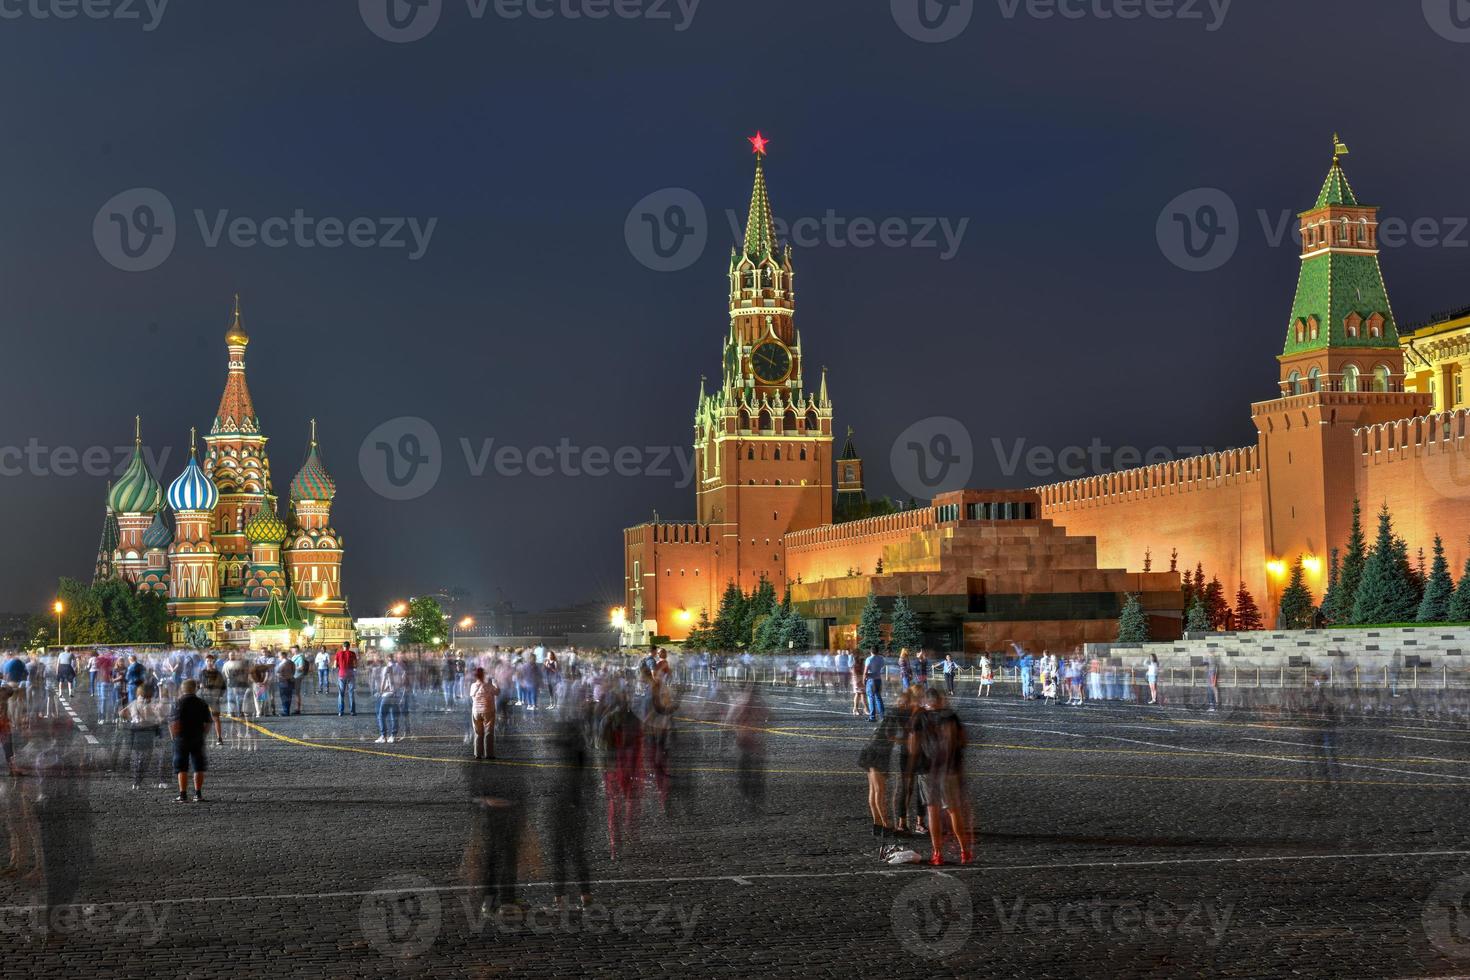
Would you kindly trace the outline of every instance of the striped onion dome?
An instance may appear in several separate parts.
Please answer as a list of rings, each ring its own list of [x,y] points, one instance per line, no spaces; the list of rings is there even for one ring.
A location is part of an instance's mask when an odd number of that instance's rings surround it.
[[[136,437],[133,457],[126,471],[109,492],[108,503],[115,514],[142,514],[155,513],[162,508],[164,502],[163,489],[148,469],[144,460],[140,436]]]
[[[168,488],[168,503],[176,512],[193,511],[213,511],[219,499],[218,487],[204,474],[197,461],[197,454],[192,448],[188,464]]]
[[[279,544],[287,537],[288,529],[283,520],[277,515],[274,498],[268,496],[266,504],[247,521],[243,530],[248,541],[252,543]]]
[[[166,550],[172,542],[174,536],[165,519],[163,511],[156,512],[153,522],[143,534],[142,541],[144,548],[148,550]]]
[[[307,459],[292,481],[290,488],[290,493],[292,501],[331,501],[335,495],[335,483],[321,462],[318,453],[315,420],[312,420],[312,435]]]

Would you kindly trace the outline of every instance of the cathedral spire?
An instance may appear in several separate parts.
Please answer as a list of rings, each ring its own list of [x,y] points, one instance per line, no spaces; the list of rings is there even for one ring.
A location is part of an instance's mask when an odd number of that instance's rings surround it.
[[[245,372],[245,351],[250,339],[243,326],[239,297],[235,294],[232,318],[225,337],[228,354],[228,372],[226,384],[210,435],[234,435],[259,432],[259,422],[247,384]]]

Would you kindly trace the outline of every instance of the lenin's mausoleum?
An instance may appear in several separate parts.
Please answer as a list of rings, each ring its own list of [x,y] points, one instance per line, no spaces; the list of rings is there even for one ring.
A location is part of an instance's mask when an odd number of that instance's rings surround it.
[[[1459,569],[1470,546],[1470,468],[1464,374],[1470,367],[1470,316],[1455,314],[1401,335],[1387,294],[1378,259],[1378,208],[1360,203],[1336,157],[1314,205],[1300,215],[1301,269],[1272,396],[1249,407],[1258,439],[1247,447],[1027,490],[955,492],[911,510],[867,518],[861,462],[851,442],[833,459],[833,409],[824,372],[815,393],[808,391],[801,336],[794,327],[794,272],[790,248],[778,246],[763,169],[764,141],[760,140],[744,246],[731,252],[728,325],[719,389],[701,392],[694,419],[698,515],[693,523],[648,523],[624,531],[627,636],[631,642],[683,638],[732,581],[748,592],[764,577],[789,587],[819,646],[851,648],[859,612],[868,595],[909,597],[934,649],[997,650],[1013,641],[1053,651],[1114,638],[1125,594],[1139,592],[1155,639],[1180,635],[1183,601],[1178,572],[1141,570],[1177,550],[1184,568],[1199,563],[1232,593],[1243,580],[1271,623],[1291,567],[1302,558],[1308,584],[1319,599],[1327,585],[1329,553],[1346,545],[1355,498],[1369,518],[1386,502],[1412,554],[1442,534],[1452,568]]]

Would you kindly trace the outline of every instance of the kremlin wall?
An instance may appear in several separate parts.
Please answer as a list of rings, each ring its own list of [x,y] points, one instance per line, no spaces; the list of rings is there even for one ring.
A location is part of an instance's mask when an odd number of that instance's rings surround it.
[[[624,531],[626,643],[683,638],[704,611],[713,616],[727,582],[751,592],[763,576],[789,587],[819,646],[852,647],[858,614],[869,593],[887,607],[899,593],[909,598],[934,649],[997,650],[1017,641],[1036,649],[1068,650],[1113,639],[1125,594],[1139,592],[1156,640],[1180,636],[1183,612],[1179,573],[1154,571],[1177,553],[1178,566],[1219,578],[1230,596],[1243,581],[1271,624],[1292,566],[1301,557],[1307,583],[1319,600],[1326,587],[1331,552],[1346,545],[1354,500],[1361,501],[1367,533],[1379,508],[1386,503],[1412,555],[1441,535],[1456,574],[1470,556],[1470,383],[1470,309],[1400,334],[1378,261],[1378,208],[1360,203],[1340,163],[1345,148],[1335,141],[1333,162],[1314,205],[1300,215],[1301,266],[1272,397],[1248,407],[1258,435],[1253,446],[1026,490],[956,492],[909,511],[854,520],[863,508],[862,462],[850,439],[838,459],[830,459],[833,408],[824,371],[817,396],[803,394],[791,250],[776,245],[760,142],[745,247],[731,251],[730,330],[725,340],[723,384],[717,394],[700,393],[695,431],[700,470],[698,522],[645,524]]]

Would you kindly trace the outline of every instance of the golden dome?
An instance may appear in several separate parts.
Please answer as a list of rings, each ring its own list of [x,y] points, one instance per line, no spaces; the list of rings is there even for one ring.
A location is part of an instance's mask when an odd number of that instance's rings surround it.
[[[236,293],[232,321],[226,333],[226,343],[230,346],[247,346],[250,339],[244,328],[240,308],[239,297]]]

